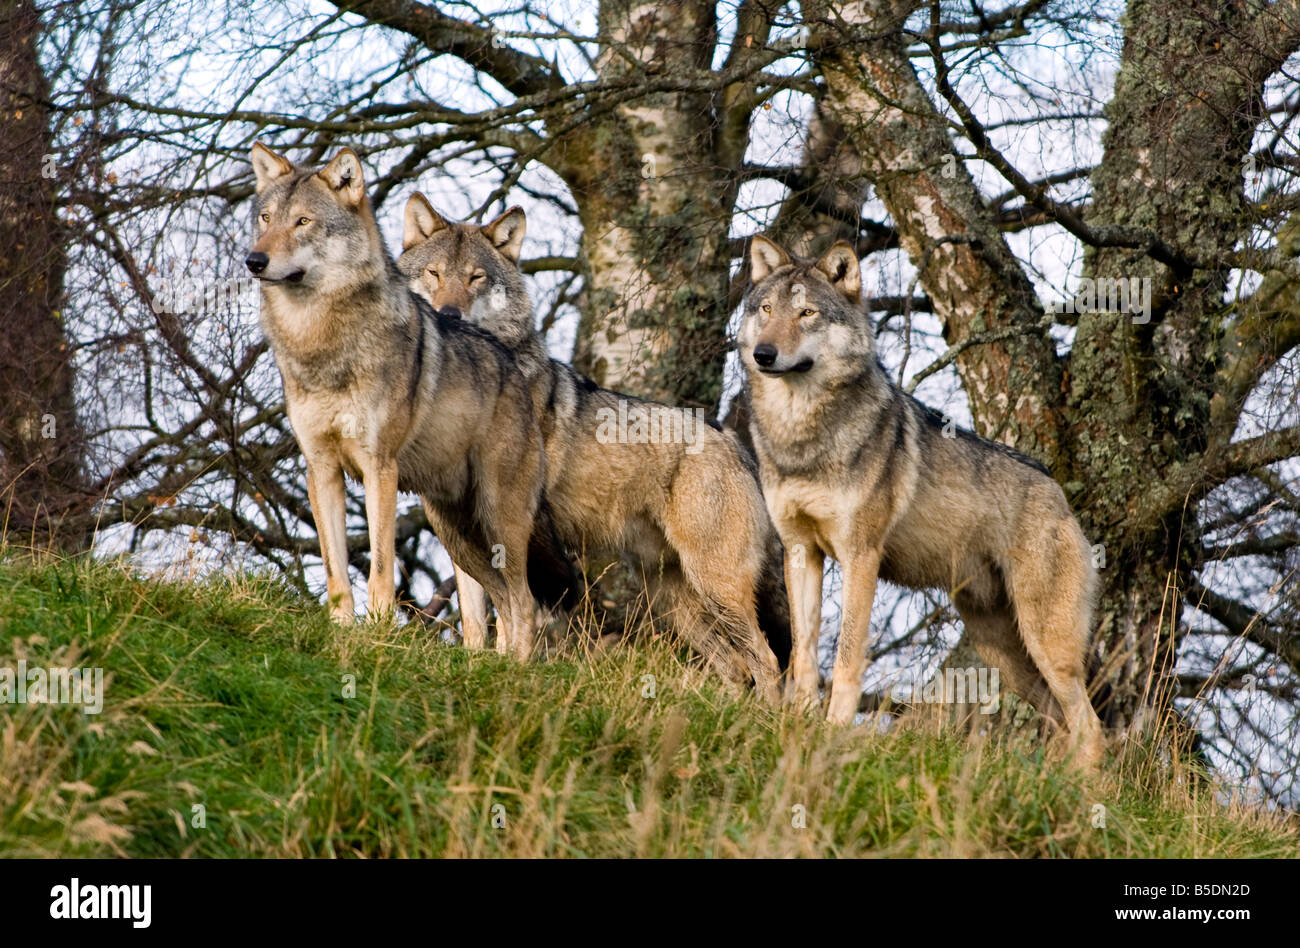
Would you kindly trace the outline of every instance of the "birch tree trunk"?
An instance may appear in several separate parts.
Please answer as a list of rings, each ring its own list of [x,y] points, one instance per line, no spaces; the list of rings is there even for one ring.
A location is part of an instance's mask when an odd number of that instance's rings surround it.
[[[576,196],[583,229],[585,292],[574,363],[604,386],[673,403],[716,409],[721,392],[730,262],[728,231],[749,132],[748,83],[737,83],[716,94],[695,90],[658,92],[599,112],[575,134],[560,170]],[[606,81],[641,72],[648,77],[707,74],[716,34],[715,5],[707,0],[682,0],[667,4],[606,0],[600,7],[600,33],[611,40],[597,60],[598,77]],[[741,10],[740,35],[755,36],[748,48],[741,42],[731,58],[732,65],[763,44],[769,27],[760,8]]]

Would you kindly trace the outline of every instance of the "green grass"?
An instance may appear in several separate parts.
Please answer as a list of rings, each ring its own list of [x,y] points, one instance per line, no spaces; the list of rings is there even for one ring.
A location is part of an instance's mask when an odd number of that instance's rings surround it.
[[[660,640],[588,658],[553,657],[527,665],[446,645],[421,627],[365,623],[345,630],[329,625],[322,608],[266,577],[239,577],[184,584],[144,577],[115,562],[40,560],[0,556],[0,666],[100,666],[109,680],[99,716],[64,705],[0,705],[0,853],[15,856],[887,856],[1258,857],[1297,855],[1300,837],[1294,818],[1222,806],[1211,787],[1139,745],[1087,782],[1047,760],[1035,741],[1009,734],[975,737],[926,729],[836,729],[797,711],[773,712],[746,696],[732,696]],[[194,827],[195,804],[205,807],[206,827]],[[346,675],[355,676],[355,697],[344,697]]]

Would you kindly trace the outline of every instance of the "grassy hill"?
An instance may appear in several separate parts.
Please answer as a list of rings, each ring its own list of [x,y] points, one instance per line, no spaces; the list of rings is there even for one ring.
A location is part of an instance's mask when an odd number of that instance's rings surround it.
[[[267,578],[245,577],[188,584],[145,578],[112,561],[32,561],[0,555],[0,666],[100,666],[108,679],[102,714],[48,704],[0,705],[0,853],[11,855],[248,856],[1067,856],[1232,857],[1297,855],[1300,835],[1295,819],[1222,806],[1212,786],[1162,765],[1148,747],[1132,746],[1089,785],[1044,759],[1036,742],[1005,735],[977,738],[919,730],[834,729],[795,711],[778,713],[727,693],[662,642],[622,649],[591,659],[550,658],[527,665],[442,644],[421,627],[363,624],[347,630],[329,626],[322,609]]]

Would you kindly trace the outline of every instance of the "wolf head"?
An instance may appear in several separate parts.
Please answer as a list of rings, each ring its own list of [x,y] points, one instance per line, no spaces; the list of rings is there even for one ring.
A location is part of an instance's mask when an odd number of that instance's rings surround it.
[[[252,147],[251,158],[256,180],[254,210],[256,240],[245,261],[249,270],[266,286],[284,287],[288,293],[298,287],[317,292],[368,277],[373,266],[383,260],[382,243],[367,196],[360,161],[352,149],[342,149],[323,169],[302,169],[258,142]]]
[[[526,223],[525,212],[515,206],[486,225],[448,222],[418,191],[409,199],[405,213],[403,251],[397,267],[409,278],[413,289],[428,299],[436,311],[446,315],[465,318],[511,344],[524,333],[532,333],[531,306],[518,264]]]
[[[746,294],[738,343],[742,361],[750,373],[794,379],[809,375],[819,375],[848,363],[875,358],[873,333],[861,299],[861,278],[858,260],[851,245],[844,241],[837,242],[816,262],[794,258],[778,245],[760,235],[752,239],[750,257],[752,286]]]

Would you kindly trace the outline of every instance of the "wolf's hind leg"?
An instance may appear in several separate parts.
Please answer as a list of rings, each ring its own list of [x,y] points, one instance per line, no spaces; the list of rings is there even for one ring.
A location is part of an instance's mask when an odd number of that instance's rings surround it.
[[[1009,608],[980,608],[972,604],[961,602],[959,597],[956,606],[966,629],[982,661],[988,666],[998,670],[1000,682],[1029,703],[1043,715],[1059,725],[1065,724],[1061,707],[1050,691],[1046,681],[1026,651]]]
[[[666,599],[673,626],[680,638],[703,658],[706,665],[738,691],[745,689],[751,682],[744,657],[718,628],[718,621],[704,601],[685,579],[678,567],[665,565],[662,570],[657,586],[658,595]]]
[[[692,623],[704,621],[710,637],[725,643],[725,648],[740,659],[761,699],[775,705],[780,699],[781,668],[758,622],[757,600],[767,553],[765,536],[758,529],[765,516],[761,495],[738,466],[712,464],[711,455],[701,455],[681,464],[661,522],[665,538],[675,553],[685,585],[688,608],[705,609]],[[697,641],[696,648],[720,651],[724,646]],[[719,533],[717,523],[727,524],[729,529]]]
[[[1101,725],[1087,694],[1085,657],[1091,619],[1091,568],[1079,552],[1069,550],[1049,559],[1056,567],[1051,573],[1044,569],[1042,557],[1028,555],[1011,563],[1008,579],[1021,637],[1027,650],[1061,708],[1070,734],[1074,762],[1085,769],[1096,767],[1104,754]]]

